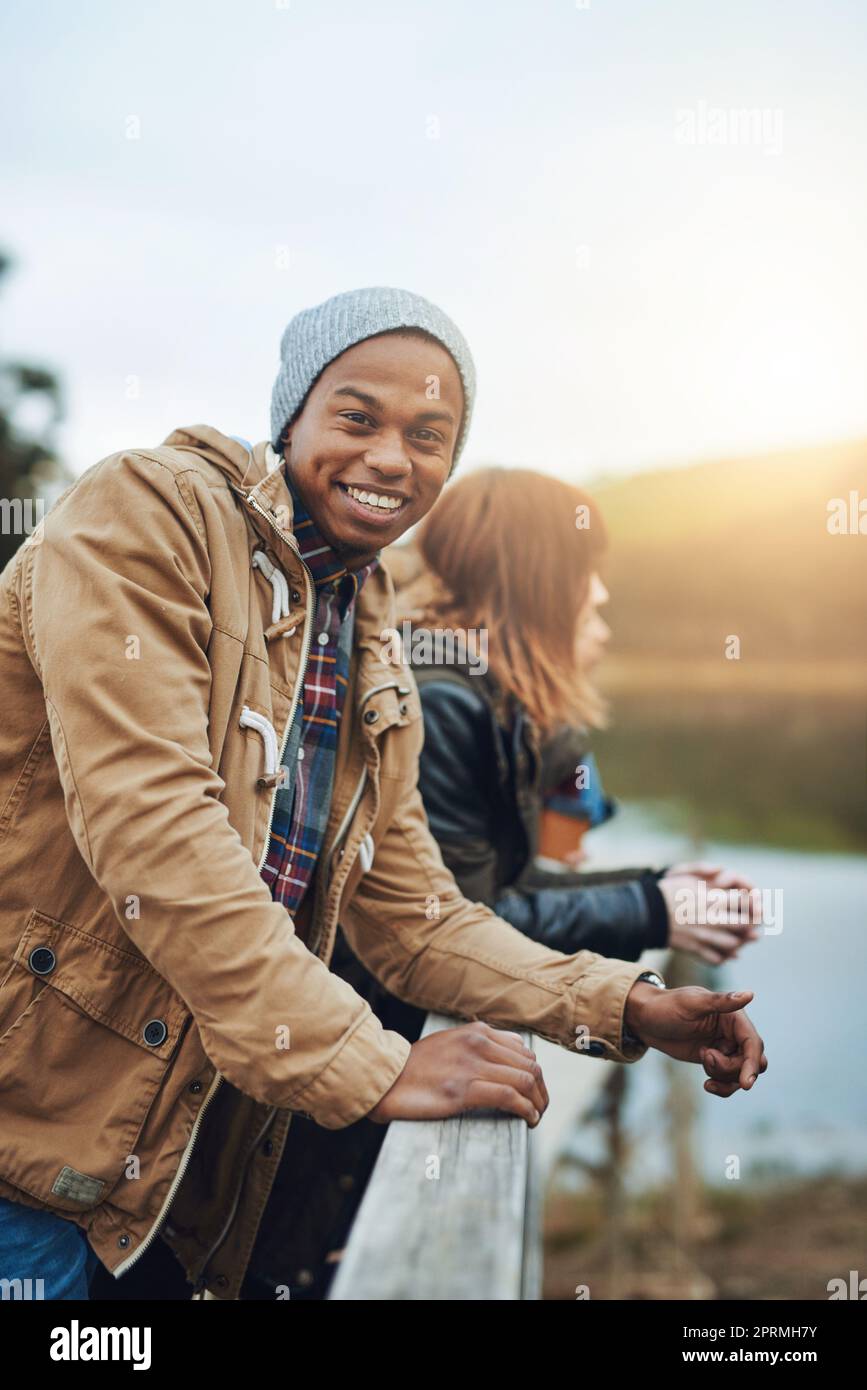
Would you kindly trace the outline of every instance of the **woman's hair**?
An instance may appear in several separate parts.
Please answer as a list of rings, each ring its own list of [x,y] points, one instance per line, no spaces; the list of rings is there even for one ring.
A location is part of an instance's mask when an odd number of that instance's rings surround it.
[[[578,617],[588,597],[591,579],[608,541],[602,517],[592,499],[574,485],[532,470],[490,467],[467,474],[449,486],[418,529],[416,543],[434,581],[424,620],[433,626],[487,629],[488,666],[501,691],[516,698],[543,735],[562,724],[601,725],[605,722],[605,704],[578,667],[577,644]]]

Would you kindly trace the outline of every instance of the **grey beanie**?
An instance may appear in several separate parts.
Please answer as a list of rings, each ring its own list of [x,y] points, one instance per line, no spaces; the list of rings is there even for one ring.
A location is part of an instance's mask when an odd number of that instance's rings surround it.
[[[303,310],[291,319],[281,338],[280,365],[271,396],[271,444],[278,453],[284,429],[297,415],[309,390],[325,367],[349,347],[378,334],[400,328],[420,328],[437,339],[453,358],[460,374],[464,395],[464,410],[461,428],[455,447],[452,468],[456,465],[468,432],[475,395],[475,368],[468,345],[460,331],[448,316],[430,301],[410,291],[386,287],[371,287],[341,293],[314,307]]]

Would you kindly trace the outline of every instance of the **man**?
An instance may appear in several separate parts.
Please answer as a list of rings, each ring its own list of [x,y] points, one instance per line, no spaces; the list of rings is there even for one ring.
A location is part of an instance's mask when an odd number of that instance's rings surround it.
[[[418,694],[404,664],[384,661],[380,633],[394,622],[393,588],[377,554],[431,508],[464,446],[476,390],[472,357],[458,329],[435,305],[403,290],[368,289],[337,296],[289,322],[272,397],[272,441],[252,447],[208,427],[175,431],[161,448],[117,453],[94,467],[69,490],[3,573],[0,621],[0,865],[5,887],[0,936],[0,1277],[46,1277],[46,1297],[83,1297],[94,1257],[119,1278],[161,1237],[169,1244],[197,1292],[237,1296],[294,1111],[334,1129],[359,1119],[434,1118],[492,1105],[536,1124],[548,1102],[540,1067],[509,1027],[521,1025],[572,1049],[629,1062],[651,1047],[703,1064],[715,1095],[750,1088],[766,1065],[761,1041],[742,1009],[752,996],[657,988],[635,966],[583,952],[567,957],[531,941],[459,893],[429,833],[415,782],[422,732]],[[355,954],[398,998],[475,1021],[414,1044],[384,1028],[352,988],[327,969],[338,919]],[[27,1256],[38,1238],[40,1269]]]

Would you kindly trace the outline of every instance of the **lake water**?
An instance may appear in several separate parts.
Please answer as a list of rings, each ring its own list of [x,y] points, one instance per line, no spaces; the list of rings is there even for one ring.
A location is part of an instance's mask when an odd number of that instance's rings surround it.
[[[802,853],[766,847],[704,844],[699,852],[666,827],[664,818],[643,805],[623,805],[617,817],[586,840],[593,857],[587,868],[621,864],[658,865],[699,857],[744,871],[764,890],[782,890],[782,930],[745,948],[737,961],[712,973],[720,988],[751,988],[757,994],[750,1011],[766,1043],[769,1069],[752,1090],[721,1101],[703,1092],[700,1067],[686,1068],[695,1090],[697,1110],[695,1149],[701,1171],[710,1183],[723,1182],[729,1155],[739,1157],[742,1180],[834,1170],[861,1173],[867,1168],[867,858],[855,855]],[[664,1138],[666,1061],[651,1052],[630,1070],[626,1122],[637,1147],[628,1177],[631,1186],[654,1183],[672,1170]],[[601,1065],[543,1044],[541,1057],[556,1113],[537,1130],[543,1163],[562,1147],[595,1157],[596,1145],[592,1127],[574,1124],[574,1113],[597,1084],[585,1068]]]

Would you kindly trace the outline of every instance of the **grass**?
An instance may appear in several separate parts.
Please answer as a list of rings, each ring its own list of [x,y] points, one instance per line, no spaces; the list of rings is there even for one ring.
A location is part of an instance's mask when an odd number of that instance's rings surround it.
[[[619,1296],[633,1299],[708,1298],[713,1299],[828,1300],[828,1280],[847,1277],[852,1268],[867,1276],[867,1178],[830,1174],[808,1179],[781,1177],[748,1186],[739,1182],[700,1190],[691,1243],[686,1251],[676,1249],[671,1230],[671,1191],[661,1190],[630,1198],[623,1236]],[[591,1299],[611,1298],[610,1231],[603,1203],[596,1191],[569,1193],[559,1190],[550,1194],[545,1213],[545,1299],[574,1300],[577,1285],[588,1285]]]

